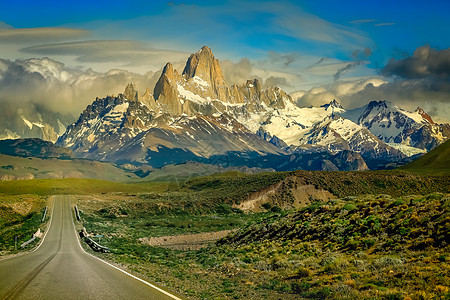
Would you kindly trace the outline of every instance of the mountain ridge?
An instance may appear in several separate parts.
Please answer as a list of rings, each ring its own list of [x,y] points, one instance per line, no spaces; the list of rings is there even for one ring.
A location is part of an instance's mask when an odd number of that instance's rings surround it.
[[[316,154],[317,158],[326,160],[342,151],[349,151],[360,154],[365,163],[357,163],[359,169],[365,169],[365,165],[372,169],[382,168],[391,163],[399,164],[410,155],[427,151],[450,137],[450,124],[436,124],[422,109],[412,113],[399,108],[389,101],[373,101],[360,109],[346,110],[335,99],[320,107],[302,108],[296,105],[290,96],[278,87],[263,88],[258,79],[249,80],[243,85],[226,86],[219,61],[208,47],[204,46],[197,52],[190,55],[181,75],[170,62],[166,64],[151,94],[148,87],[142,97],[133,83],[128,84],[121,95],[95,100],[57,141],[58,145],[71,148],[76,156],[107,161],[123,161],[152,164],[151,160],[156,156],[163,160],[162,151],[170,155],[180,154],[186,160],[203,161],[213,157],[222,157],[228,153],[233,157],[239,153],[245,157],[245,153],[256,153],[262,161],[267,155],[296,156]],[[348,169],[340,162],[336,162],[331,169]],[[186,122],[193,122],[193,127],[186,126]],[[301,166],[293,164],[292,169]],[[327,159],[322,156],[328,152]]]

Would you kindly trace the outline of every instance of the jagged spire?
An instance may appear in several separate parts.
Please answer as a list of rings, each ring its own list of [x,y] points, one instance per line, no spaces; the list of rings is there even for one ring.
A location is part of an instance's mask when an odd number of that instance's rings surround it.
[[[130,82],[126,87],[123,94],[126,99],[133,101],[138,101],[139,96],[138,95],[138,91],[137,91],[135,86],[134,83]]]
[[[323,107],[328,110],[330,108],[334,110],[335,108],[342,109],[343,109],[342,105],[335,99],[334,99],[327,104],[322,105],[321,107]]]
[[[210,48],[204,45],[197,53],[191,54],[187,61],[187,62],[182,74],[188,80],[193,77],[197,76],[206,81],[211,87],[218,98],[222,100],[226,100],[226,96],[224,90],[226,89],[226,85],[225,81],[220,65],[219,60],[215,58]]]

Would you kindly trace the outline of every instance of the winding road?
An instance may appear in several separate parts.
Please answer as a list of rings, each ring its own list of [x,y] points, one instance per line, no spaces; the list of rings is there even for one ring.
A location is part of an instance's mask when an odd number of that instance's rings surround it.
[[[180,299],[146,282],[120,270],[83,251],[78,241],[72,218],[70,204],[68,196],[54,196],[54,202],[50,227],[41,245],[36,251],[0,261],[0,299],[157,299]]]

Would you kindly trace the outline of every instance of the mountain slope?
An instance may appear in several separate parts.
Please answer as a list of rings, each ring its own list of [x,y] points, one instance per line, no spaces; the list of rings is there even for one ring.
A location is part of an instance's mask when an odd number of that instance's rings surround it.
[[[227,87],[218,61],[206,45],[188,58],[182,73],[176,71],[171,63],[166,64],[152,94],[148,87],[142,96],[133,84],[128,84],[124,92],[116,97],[110,96],[96,100],[84,110],[77,122],[69,126],[66,131],[58,140],[57,144],[72,149],[77,157],[122,163],[149,164],[154,167],[160,167],[168,164],[192,161],[230,166],[244,166],[282,170],[301,168],[312,170],[359,170],[385,168],[387,164],[401,164],[406,158],[402,151],[409,154],[426,151],[416,148],[423,144],[430,149],[446,139],[445,126],[436,125],[422,110],[413,115],[386,102],[371,102],[368,106],[347,112],[336,100],[320,107],[301,108],[294,104],[290,96],[278,87],[263,88],[258,79],[249,80],[244,84]],[[389,117],[398,122],[389,127],[390,131],[382,135],[377,129],[387,126],[382,122]],[[403,136],[406,132],[410,135],[398,143],[397,136]],[[415,142],[407,145],[410,140]]]
[[[6,155],[26,157],[51,158],[69,158],[74,156],[71,150],[61,147],[56,146],[51,142],[35,138],[31,138],[29,139],[19,139],[13,140],[9,139],[5,140],[0,140],[0,153]]]
[[[127,181],[141,179],[133,173],[122,170],[114,166],[113,164],[94,161],[65,159],[63,160],[55,158],[44,159],[40,158],[25,158],[0,154],[0,180],[17,180],[40,179],[82,178],[107,180],[124,182]]]
[[[423,156],[412,162],[406,165],[401,167],[400,169],[411,171],[429,173],[435,173],[450,174],[450,139],[444,143],[440,145]]]
[[[363,107],[353,110],[347,111],[341,114],[345,118],[347,118],[360,125],[364,126],[380,139],[388,143],[404,145],[420,149],[425,149],[429,151],[450,137],[450,124],[436,124],[420,107],[414,112],[408,112],[398,107],[389,101],[372,101]]]

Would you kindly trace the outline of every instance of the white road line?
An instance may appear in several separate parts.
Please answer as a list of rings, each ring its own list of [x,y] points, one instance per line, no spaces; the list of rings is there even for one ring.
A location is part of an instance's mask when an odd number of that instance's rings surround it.
[[[172,298],[173,299],[177,300],[181,300],[183,299],[176,297],[178,296],[173,295],[166,291],[146,281],[127,272],[110,263],[99,258],[85,251],[82,246],[78,237],[79,236],[77,231],[76,230],[72,214],[72,210],[70,210],[71,214],[71,218],[73,225],[74,233],[75,231],[77,241],[79,246],[83,252],[92,257],[114,268],[131,277],[143,283]],[[71,197],[67,196],[69,200],[69,207],[71,207],[70,202],[70,198]]]
[[[52,224],[52,221],[54,212],[55,200],[53,199],[52,209],[52,213],[50,217],[50,221],[49,226],[48,226],[42,239],[36,248],[29,252],[24,252],[2,259],[0,259],[0,261],[2,261],[17,257],[27,254],[29,254],[33,253],[39,249],[43,243],[47,234],[49,231]],[[55,197],[54,195],[53,197]]]

